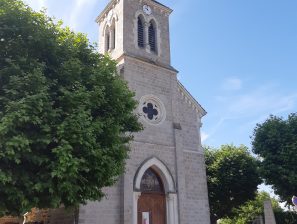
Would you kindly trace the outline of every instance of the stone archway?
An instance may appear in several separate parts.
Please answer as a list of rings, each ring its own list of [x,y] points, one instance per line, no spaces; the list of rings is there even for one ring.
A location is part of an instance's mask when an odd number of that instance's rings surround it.
[[[165,164],[155,157],[154,157],[147,160],[141,165],[136,173],[134,180],[134,188],[133,211],[133,224],[138,224],[138,202],[139,198],[142,194],[141,189],[141,182],[144,175],[147,170],[151,169],[157,174],[161,181],[163,186],[163,190],[165,195],[166,213],[166,224],[178,224],[178,213],[177,198],[176,187],[172,176],[169,170],[165,165]]]

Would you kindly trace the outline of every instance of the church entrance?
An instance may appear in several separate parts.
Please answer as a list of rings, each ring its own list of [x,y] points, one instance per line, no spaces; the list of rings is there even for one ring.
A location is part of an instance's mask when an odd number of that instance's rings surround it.
[[[141,195],[138,200],[138,220],[137,224],[166,224],[166,201],[164,187],[161,179],[157,173],[153,169],[149,168],[144,174],[141,180],[140,191],[141,189]]]

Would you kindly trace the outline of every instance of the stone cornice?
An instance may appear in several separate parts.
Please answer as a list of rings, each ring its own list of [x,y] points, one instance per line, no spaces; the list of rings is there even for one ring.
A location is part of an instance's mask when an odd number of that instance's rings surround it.
[[[126,57],[127,57],[136,61],[142,62],[156,67],[164,69],[168,71],[169,71],[174,74],[178,73],[178,71],[176,69],[169,65],[169,66],[164,65],[148,59],[139,57],[140,56],[134,56],[130,54],[125,54],[125,53],[123,54],[115,60],[118,62],[119,62]]]
[[[107,14],[110,10],[111,9],[121,1],[119,0],[111,0],[101,13],[99,15],[96,19],[95,21],[98,23],[100,22],[102,18],[107,16]]]
[[[168,14],[168,15],[172,13],[173,10],[166,6],[162,4],[157,1],[153,0],[140,0],[140,3],[146,3],[151,6],[155,7]]]
[[[187,102],[188,102],[191,107],[193,107],[198,114],[200,118],[201,118],[207,114],[207,112],[205,110],[194,98],[186,89],[178,80],[178,89],[181,94],[186,101]]]

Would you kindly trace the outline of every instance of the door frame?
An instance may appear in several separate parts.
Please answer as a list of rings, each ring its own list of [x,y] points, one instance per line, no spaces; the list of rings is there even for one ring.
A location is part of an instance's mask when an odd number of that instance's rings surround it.
[[[176,187],[172,176],[168,168],[160,160],[154,157],[143,162],[137,171],[134,180],[133,203],[133,224],[137,224],[138,214],[138,200],[141,195],[140,186],[141,180],[146,170],[150,168],[154,170],[158,174],[161,179],[163,183],[164,187],[166,202],[166,224],[178,224],[178,203],[177,198]]]

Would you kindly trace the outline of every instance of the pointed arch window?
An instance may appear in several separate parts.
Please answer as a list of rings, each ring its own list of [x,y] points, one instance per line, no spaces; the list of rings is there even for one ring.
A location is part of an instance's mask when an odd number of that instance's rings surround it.
[[[140,48],[144,48],[144,25],[143,20],[139,15],[138,20],[138,45]]]
[[[152,20],[149,24],[148,35],[149,44],[150,48],[151,51],[155,52],[157,51],[156,46],[157,46],[156,43],[156,29],[155,25],[153,21]]]
[[[110,48],[111,50],[115,49],[116,35],[115,21],[114,18],[110,29]]]
[[[151,168],[147,169],[149,170],[146,170],[141,180],[140,189],[143,192],[154,192],[163,193],[164,191],[163,183],[162,183],[161,179],[157,173]]]
[[[110,49],[111,44],[110,43],[110,29],[108,26],[105,30],[105,52],[108,52]]]
[[[112,49],[115,49],[116,39],[116,33],[115,24],[112,29]]]

